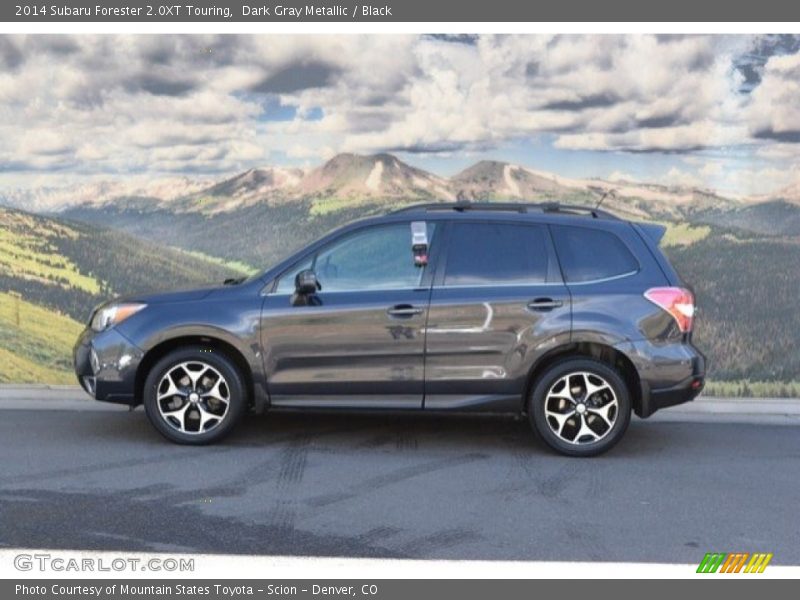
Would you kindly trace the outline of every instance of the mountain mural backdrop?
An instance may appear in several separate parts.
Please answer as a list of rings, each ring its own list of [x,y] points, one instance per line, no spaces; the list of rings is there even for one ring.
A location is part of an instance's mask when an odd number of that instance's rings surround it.
[[[184,177],[131,185],[116,180],[71,187],[0,191],[0,303],[0,382],[72,383],[69,349],[93,306],[111,295],[204,283],[261,270],[312,239],[345,222],[412,203],[463,200],[500,201],[504,200],[553,201],[593,206],[602,198],[604,208],[628,219],[663,222],[669,228],[662,245],[683,277],[695,287],[700,308],[695,334],[697,344],[710,356],[711,392],[748,395],[800,395],[800,309],[800,190],[797,185],[764,197],[731,197],[709,189],[644,183],[637,181],[568,178],[528,167],[489,160],[481,161],[449,178],[412,167],[390,154],[361,155],[340,154],[314,169],[263,167],[220,179]]]

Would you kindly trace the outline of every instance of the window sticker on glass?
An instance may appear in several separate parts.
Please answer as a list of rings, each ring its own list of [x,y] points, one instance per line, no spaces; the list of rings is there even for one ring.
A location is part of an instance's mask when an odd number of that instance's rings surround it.
[[[412,249],[415,266],[420,267],[426,266],[428,262],[428,250],[427,227],[425,222],[411,222],[412,242]]]

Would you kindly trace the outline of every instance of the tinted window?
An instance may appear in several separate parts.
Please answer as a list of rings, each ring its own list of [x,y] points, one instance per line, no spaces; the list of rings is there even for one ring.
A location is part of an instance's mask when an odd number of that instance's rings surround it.
[[[282,276],[276,289],[277,293],[292,293],[294,289],[294,278],[301,269],[313,268],[322,287],[322,291],[348,291],[413,288],[419,286],[425,269],[415,266],[412,250],[412,237],[410,223],[400,223],[392,225],[377,226],[348,235],[319,250],[315,256],[301,261]],[[433,241],[434,224],[428,223],[429,248]]]
[[[448,247],[444,281],[444,285],[523,284],[543,283],[548,281],[549,255],[545,237],[546,232],[541,226],[498,223],[453,223]]]
[[[639,269],[639,264],[623,242],[613,233],[591,228],[563,226],[553,226],[552,229],[559,259],[567,282],[583,282],[608,278],[634,272]]]

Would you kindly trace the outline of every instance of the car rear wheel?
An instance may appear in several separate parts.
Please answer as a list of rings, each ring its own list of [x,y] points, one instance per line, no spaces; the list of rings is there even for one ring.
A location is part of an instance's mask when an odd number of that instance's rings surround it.
[[[153,426],[166,438],[176,443],[199,445],[215,442],[227,435],[243,415],[246,407],[245,390],[239,370],[227,356],[210,348],[188,347],[170,353],[156,363],[147,376],[144,391],[144,404],[146,413]]]
[[[534,429],[548,446],[560,453],[571,456],[594,456],[609,450],[622,438],[630,422],[631,404],[630,393],[625,382],[618,372],[607,364],[592,359],[574,358],[560,361],[546,370],[534,385],[528,401],[529,418]]]

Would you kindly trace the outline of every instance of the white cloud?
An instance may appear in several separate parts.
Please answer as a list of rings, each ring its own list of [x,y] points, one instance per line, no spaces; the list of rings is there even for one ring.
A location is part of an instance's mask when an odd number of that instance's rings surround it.
[[[661,179],[663,183],[670,185],[692,187],[701,187],[705,181],[694,173],[682,170],[676,167],[672,167]]]
[[[0,53],[9,67],[0,72],[0,162],[11,172],[67,170],[89,174],[144,172],[233,171],[284,155],[297,161],[325,159],[339,151],[403,150],[430,154],[477,153],[521,140],[543,139],[562,150],[694,155],[698,150],[740,147],[753,154],[753,164],[739,169],[780,181],[787,166],[797,164],[800,125],[800,54],[770,57],[751,96],[740,92],[743,77],[732,64],[753,42],[749,36],[556,36],[542,35],[480,36],[473,45],[417,36],[140,36],[5,36]],[[729,164],[708,162],[665,173],[665,181],[734,182]],[[742,185],[754,185],[751,177],[741,175]],[[273,121],[275,111],[288,121]]]
[[[706,178],[711,178],[718,177],[722,175],[724,171],[723,165],[719,162],[707,162],[697,171],[702,177]]]
[[[637,178],[632,174],[623,171],[615,170],[608,175],[606,179],[612,182],[637,182]]]
[[[750,129],[754,136],[783,141],[800,142],[800,81],[800,53],[791,55],[771,57],[766,64],[761,83],[752,93],[753,101],[750,107]]]
[[[418,71],[395,96],[391,104],[381,109],[383,125],[355,132],[350,118],[343,127],[344,147],[352,151],[392,148],[422,149],[453,146],[483,146],[504,140],[550,132],[555,134],[557,147],[588,150],[676,151],[741,142],[748,129],[735,118],[744,101],[734,93],[740,82],[731,67],[731,43],[721,44],[716,38],[698,36],[665,43],[652,36],[487,36],[473,46],[435,41],[420,41],[414,49]],[[351,103],[351,88],[338,95],[328,90],[319,92],[340,111],[356,115],[359,108]]]
[[[800,166],[800,162],[787,167],[769,165],[761,162],[751,164],[736,160],[715,159],[711,160],[697,158],[685,161],[685,167],[672,167],[657,178],[658,182],[666,185],[710,189],[717,190],[730,196],[743,197],[770,195],[800,180],[796,174]]]

